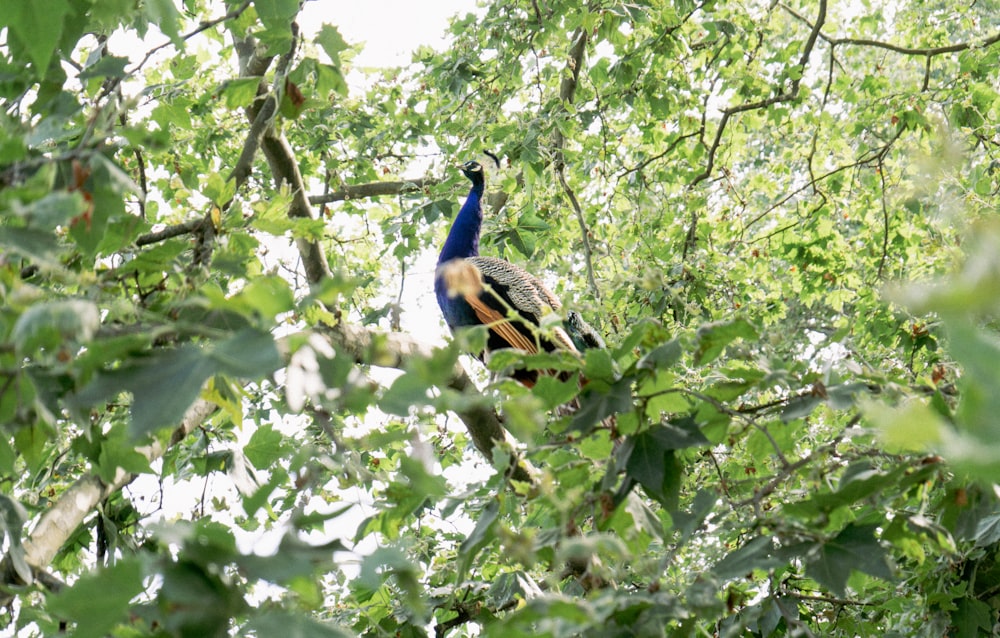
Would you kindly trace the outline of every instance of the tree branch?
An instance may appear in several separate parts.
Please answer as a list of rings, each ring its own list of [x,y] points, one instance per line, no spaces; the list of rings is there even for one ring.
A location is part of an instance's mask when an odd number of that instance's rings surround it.
[[[560,84],[559,99],[566,104],[573,104],[579,80],[579,76],[583,63],[583,59],[588,41],[587,31],[577,28],[573,35],[573,42],[568,53],[567,66],[569,73],[564,75]],[[556,127],[553,139],[553,146],[555,150],[555,164],[557,170],[561,170],[564,163],[563,150],[565,140],[560,128]]]
[[[135,476],[119,468],[113,480],[107,483],[95,474],[84,475],[68,488],[51,507],[42,514],[23,546],[25,560],[34,569],[45,570],[60,549],[84,520],[102,501],[132,481]],[[181,423],[172,435],[168,446],[164,447],[157,441],[137,449],[149,462],[160,458],[167,449],[183,439],[196,427],[202,424],[217,408],[213,403],[199,399],[186,412]]]
[[[595,278],[592,260],[592,249],[589,240],[589,230],[586,224],[582,209],[573,191],[568,184],[564,175],[564,166],[560,163],[556,168],[556,173],[561,186],[570,202],[581,230],[583,245],[585,266],[589,288],[595,299],[600,301],[601,295]]]
[[[793,100],[798,97],[801,80],[816,42],[820,35],[820,31],[825,22],[827,5],[826,0],[821,0],[816,21],[812,27],[797,64],[800,71],[795,78],[791,80],[788,90],[768,98],[731,107],[722,110],[722,115],[713,141],[708,150],[706,168],[693,179],[690,185],[692,187],[710,176],[714,168],[715,156],[721,143],[724,132],[731,116],[753,110],[763,109],[776,104]]]
[[[318,218],[306,195],[306,188],[291,148],[283,134],[272,127],[267,127],[262,136],[261,149],[270,167],[276,187],[288,184],[292,194],[292,200],[287,216],[294,218]],[[309,283],[314,284],[330,276],[331,271],[324,251],[318,242],[297,238],[296,242]],[[292,58],[290,51],[279,62],[272,88],[263,101],[259,99],[245,110],[249,121],[256,123],[263,113],[276,109],[284,86],[284,79]],[[257,94],[268,93],[262,78],[273,58],[258,56],[257,44],[251,37],[237,43],[240,66],[245,75],[261,77],[261,83]],[[297,40],[297,26],[295,32]]]
[[[180,224],[168,227],[162,230],[145,234],[140,236],[136,240],[136,245],[140,247],[167,240],[176,237],[194,232],[204,222],[204,218],[191,220]]]
[[[785,3],[779,3],[782,9],[817,32],[819,37],[833,46],[846,45],[863,46],[883,49],[908,56],[923,57],[932,57],[944,54],[959,52],[975,48],[985,48],[1000,42],[1000,32],[979,41],[973,41],[935,47],[912,47],[866,38],[835,38],[822,33],[804,16]]]
[[[389,195],[394,195],[422,191],[428,187],[442,182],[439,178],[425,177],[407,181],[377,182],[348,186],[342,189],[321,195],[311,196],[307,199],[310,205],[321,205],[335,202]]]
[[[590,235],[583,212],[577,197],[565,178],[565,162],[564,153],[565,137],[557,125],[553,138],[555,172],[563,190],[569,200],[580,228],[588,286],[595,299],[600,300],[601,296],[594,273]],[[578,27],[573,36],[573,43],[570,48],[567,63],[568,74],[564,74],[561,82],[559,95],[561,102],[568,105],[573,104],[588,40],[588,32]]]

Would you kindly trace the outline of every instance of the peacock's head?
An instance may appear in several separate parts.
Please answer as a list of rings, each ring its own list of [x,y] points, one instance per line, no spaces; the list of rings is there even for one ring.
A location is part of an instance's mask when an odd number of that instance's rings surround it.
[[[485,181],[487,169],[483,164],[489,164],[489,171],[494,168],[499,169],[501,165],[499,158],[491,152],[485,150],[482,162],[473,160],[468,161],[458,167],[466,177],[475,183],[479,181]]]
[[[476,161],[468,161],[458,167],[466,177],[474,182],[484,180],[482,165]]]

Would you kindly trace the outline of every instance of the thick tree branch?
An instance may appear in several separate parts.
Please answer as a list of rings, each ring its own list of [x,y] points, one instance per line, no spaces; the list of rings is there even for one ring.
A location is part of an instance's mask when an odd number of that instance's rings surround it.
[[[94,510],[100,502],[121,489],[134,479],[134,475],[119,469],[113,480],[107,483],[95,474],[84,475],[65,491],[53,505],[42,514],[23,546],[25,560],[34,569],[45,570],[60,549],[80,525]],[[150,461],[160,458],[167,449],[184,438],[196,427],[201,424],[217,409],[215,404],[199,399],[187,410],[181,423],[174,432],[167,447],[157,442],[136,449]]]
[[[136,240],[136,245],[140,247],[156,243],[180,236],[192,233],[204,222],[203,218],[200,219],[190,220],[183,223],[165,228],[162,230],[145,234],[140,236]]]
[[[428,187],[440,183],[440,179],[427,177],[404,181],[378,182],[347,186],[342,189],[321,195],[308,197],[309,205],[320,205],[335,202],[389,195],[396,195],[422,191]]]
[[[276,187],[287,185],[292,193],[292,200],[288,213],[291,218],[318,218],[307,198],[305,185],[293,153],[284,135],[271,125],[262,131],[261,149],[271,169]],[[291,52],[280,59],[270,93],[262,78],[269,67],[272,58],[259,56],[255,41],[249,38],[236,43],[241,71],[247,76],[261,77],[261,84],[257,95],[267,95],[263,100],[259,99],[246,109],[247,118],[254,123],[258,122],[262,115],[277,107],[292,57]],[[330,270],[326,255],[319,243],[299,238],[296,242],[309,283],[314,284],[329,276]]]
[[[568,53],[567,66],[568,73],[564,72],[560,85],[559,99],[566,104],[573,104],[588,40],[587,31],[579,28],[573,33],[573,42]],[[564,163],[563,150],[565,139],[560,128],[557,126],[553,137],[554,157],[556,169],[561,170]]]

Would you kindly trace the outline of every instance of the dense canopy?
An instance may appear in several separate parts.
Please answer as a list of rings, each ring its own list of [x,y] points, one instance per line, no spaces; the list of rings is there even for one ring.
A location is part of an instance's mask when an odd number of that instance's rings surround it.
[[[4,620],[15,635],[138,636],[972,636],[989,634],[1000,621],[1000,334],[1000,3],[919,1],[494,0],[451,20],[444,46],[418,49],[405,69],[355,68],[359,48],[320,17],[323,4],[288,0],[54,0],[6,3],[0,17],[0,463]],[[498,350],[485,366],[463,354],[483,349],[484,328],[448,337],[434,301],[434,261],[469,186],[455,166],[490,150],[503,162],[488,178],[480,253],[523,266],[606,337],[607,348],[534,354]],[[545,372],[531,388],[503,372],[525,367]]]

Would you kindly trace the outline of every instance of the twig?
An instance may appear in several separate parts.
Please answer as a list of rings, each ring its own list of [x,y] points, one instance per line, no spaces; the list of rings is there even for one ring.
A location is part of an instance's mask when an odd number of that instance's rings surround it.
[[[885,168],[880,156],[880,158],[876,166],[880,180],[880,198],[883,221],[883,232],[882,251],[877,272],[877,279],[881,281],[885,279],[884,270],[888,253],[889,231],[889,213],[886,198],[886,185],[884,172]]]
[[[196,29],[179,37],[181,41],[186,41],[199,34],[223,22],[240,17],[252,4],[252,0],[246,0],[243,4],[224,15],[219,18],[201,23]],[[172,46],[173,42],[168,40],[168,41],[151,49],[145,54],[144,58],[125,74],[126,77],[134,74],[147,63],[152,56],[157,52],[168,46]]]

